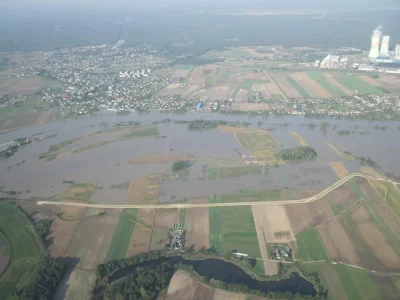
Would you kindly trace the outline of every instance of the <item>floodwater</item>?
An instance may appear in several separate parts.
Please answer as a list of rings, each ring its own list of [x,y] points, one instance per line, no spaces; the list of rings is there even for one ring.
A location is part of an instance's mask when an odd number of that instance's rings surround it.
[[[173,256],[175,257],[163,258],[142,263],[136,266],[123,268],[119,270],[108,278],[108,282],[111,283],[126,276],[135,271],[138,266],[148,266],[159,265],[164,262],[166,262],[172,265],[183,264],[192,266],[195,272],[201,276],[227,283],[246,285],[250,290],[259,290],[264,293],[273,292],[284,292],[288,291],[294,294],[298,293],[302,295],[316,296],[316,291],[312,283],[311,283],[302,277],[297,273],[293,273],[290,278],[273,281],[259,281],[253,278],[242,269],[234,264],[218,259],[192,260],[187,260],[179,256]]]
[[[305,190],[321,190],[338,180],[328,162],[341,160],[350,172],[358,172],[360,167],[358,161],[345,161],[326,145],[327,141],[339,148],[343,148],[357,156],[370,157],[381,167],[380,173],[390,172],[398,176],[400,164],[397,156],[400,150],[400,122],[379,122],[355,121],[328,119],[323,121],[331,123],[325,134],[319,127],[322,120],[299,117],[291,117],[279,118],[262,116],[226,115],[195,112],[177,115],[157,113],[141,114],[132,113],[128,115],[118,116],[112,112],[102,112],[95,115],[87,116],[72,120],[47,124],[0,133],[0,145],[21,137],[44,136],[57,132],[57,136],[24,147],[13,156],[7,159],[0,159],[0,186],[6,191],[24,192],[19,197],[59,198],[68,185],[62,181],[73,181],[81,183],[94,183],[98,187],[90,202],[96,203],[123,204],[126,200],[127,189],[112,188],[113,185],[129,182],[137,178],[158,173],[171,173],[171,163],[139,165],[129,164],[129,160],[144,155],[164,153],[191,153],[199,160],[191,166],[191,172],[188,178],[181,180],[163,180],[160,202],[168,202],[172,199],[180,199],[195,197],[207,197],[216,194],[230,194],[245,190],[255,190],[282,187]],[[240,160],[239,152],[245,154],[251,153],[242,147],[232,134],[223,134],[217,129],[201,131],[187,131],[186,125],[161,123],[157,125],[160,135],[168,138],[157,138],[151,137],[120,141],[47,162],[38,159],[38,155],[48,151],[49,146],[82,136],[86,138],[65,147],[66,151],[90,144],[107,141],[116,137],[115,133],[87,136],[105,129],[104,122],[110,126],[122,122],[134,121],[149,124],[166,118],[177,120],[190,120],[197,119],[251,122],[254,128],[275,128],[271,133],[280,142],[276,150],[300,145],[289,132],[295,130],[318,154],[318,159],[314,161],[268,168],[268,175],[250,175],[229,179],[203,180],[207,175],[207,168],[213,167],[208,158],[219,158]],[[343,137],[336,133],[341,130],[349,130],[353,133]],[[376,130],[375,125],[386,126],[386,130]],[[312,122],[318,126],[313,129],[305,125]],[[332,131],[334,124],[338,129]]]

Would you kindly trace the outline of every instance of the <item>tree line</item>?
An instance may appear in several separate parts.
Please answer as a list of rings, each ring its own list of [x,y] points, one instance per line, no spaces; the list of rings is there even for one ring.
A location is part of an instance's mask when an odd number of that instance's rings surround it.
[[[302,146],[298,147],[286,149],[281,150],[278,155],[284,160],[312,160],[316,158],[317,156],[317,152],[312,148],[308,146]]]

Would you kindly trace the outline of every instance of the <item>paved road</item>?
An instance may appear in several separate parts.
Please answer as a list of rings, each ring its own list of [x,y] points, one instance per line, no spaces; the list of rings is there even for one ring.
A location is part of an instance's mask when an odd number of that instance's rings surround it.
[[[360,173],[352,173],[336,182],[332,185],[312,197],[299,200],[262,201],[260,202],[241,202],[219,203],[193,204],[185,203],[181,204],[174,203],[170,204],[142,204],[130,205],[124,204],[120,205],[108,204],[98,204],[86,203],[72,202],[50,201],[38,201],[37,205],[52,205],[65,206],[88,207],[105,209],[110,208],[146,208],[150,209],[165,208],[196,208],[219,207],[224,207],[258,205],[275,205],[300,204],[309,203],[320,199],[345,183],[355,177],[359,177],[372,180],[385,181],[392,183],[396,186],[397,183],[391,180]]]

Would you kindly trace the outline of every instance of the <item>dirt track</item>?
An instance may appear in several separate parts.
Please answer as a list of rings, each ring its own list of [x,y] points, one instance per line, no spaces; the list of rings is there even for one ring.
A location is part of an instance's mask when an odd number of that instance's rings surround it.
[[[147,204],[123,205],[101,204],[95,204],[72,202],[43,201],[38,201],[37,205],[48,205],[71,206],[91,207],[107,209],[108,208],[145,208],[149,209],[160,208],[187,208],[210,207],[220,207],[264,205],[266,204],[271,205],[294,204],[300,204],[313,202],[318,200],[345,183],[355,177],[360,177],[372,180],[385,181],[392,183],[397,189],[397,184],[400,184],[391,180],[377,177],[365,174],[353,173],[339,180],[335,183],[319,193],[309,198],[298,200],[265,201],[255,202],[244,202],[222,203],[188,203],[180,204],[175,203],[171,204]]]

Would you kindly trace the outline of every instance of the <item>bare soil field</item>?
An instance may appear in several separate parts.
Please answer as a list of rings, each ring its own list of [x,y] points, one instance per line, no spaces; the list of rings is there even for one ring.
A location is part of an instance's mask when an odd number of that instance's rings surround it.
[[[263,232],[265,240],[262,244],[269,243],[287,243],[292,241],[295,239],[295,235],[293,231],[284,205],[272,205],[274,206],[266,205],[258,205],[257,209],[253,210],[253,214],[256,224],[261,227],[261,231]],[[277,233],[281,232],[288,232],[288,234],[281,236]]]
[[[354,94],[354,92],[343,85],[339,82],[329,73],[322,73],[327,79],[331,84],[339,88],[345,95],[350,96]]]
[[[208,208],[188,208],[186,211],[185,223],[185,227],[187,231],[186,234],[187,241],[186,242],[186,247],[191,247],[194,245],[196,249],[208,248],[210,247],[209,240],[210,231],[209,220],[209,212]],[[188,203],[195,204],[209,203],[207,198],[200,198],[198,199],[192,199],[188,201]]]
[[[395,89],[399,89],[400,87],[400,82],[399,77],[400,76],[396,75],[380,74],[379,79],[376,80],[385,84]]]
[[[219,125],[218,128],[219,129],[221,133],[227,134],[231,134],[240,133],[251,131],[251,129],[240,127],[231,126],[223,125]]]
[[[330,162],[330,165],[338,177],[340,179],[346,177],[348,174],[349,176],[349,172],[345,166],[342,162]]]
[[[87,300],[91,299],[91,295],[90,291],[94,285],[96,279],[96,275],[94,271],[86,271],[75,268],[69,275],[66,279],[61,281],[61,282],[58,286],[55,294],[54,299],[60,299],[73,300],[78,299],[83,300]]]
[[[270,109],[270,105],[265,103],[235,103],[231,106],[231,110],[238,111],[263,111],[268,110]]]
[[[163,154],[151,155],[141,156],[136,158],[129,161],[130,164],[141,164],[160,163],[173,163],[177,161],[183,160],[188,161],[195,161],[195,158],[190,154],[182,154],[172,153],[170,154]]]
[[[265,219],[261,219],[263,214],[263,212],[267,209],[266,207],[252,206],[252,211],[256,230],[258,241],[260,248],[261,257],[265,259],[269,258],[268,252],[266,244],[267,244],[266,238],[264,232],[263,225],[267,225],[268,226],[270,224],[262,224]],[[265,273],[265,275],[276,275],[278,272],[278,266],[277,262],[267,261],[263,261]],[[261,213],[259,213],[259,211],[264,211]]]
[[[271,95],[281,95],[284,100],[287,101],[287,99],[285,95],[279,87],[275,82],[272,77],[269,73],[265,73],[267,77],[270,82],[265,84],[268,90],[270,91]]]
[[[385,176],[379,173],[374,169],[370,167],[366,166],[361,166],[360,168],[360,172],[366,174],[373,176],[379,177],[381,178],[385,178]]]
[[[342,262],[354,265],[359,265],[360,262],[356,252],[349,238],[338,220],[334,220],[318,228],[318,232],[325,247],[328,253],[330,258],[336,261]]]
[[[276,73],[270,73],[274,80],[287,97],[288,98],[302,98],[302,96],[298,93],[296,89],[292,87],[292,86],[286,79],[282,74]]]
[[[307,93],[312,97],[321,98],[328,98],[333,97],[307,74],[303,72],[298,72],[296,73],[292,73],[290,74],[293,79],[301,86],[302,86]]]
[[[205,299],[210,300],[244,300],[248,299],[248,295],[242,294],[237,294],[213,288],[204,284],[199,281],[192,275],[182,270],[178,270],[171,279],[170,283],[165,300],[201,300]]]
[[[156,215],[154,223],[154,227],[163,228],[172,228],[173,224],[178,223],[179,219],[179,211],[176,207],[171,209],[157,209]]]
[[[376,87],[382,87],[386,86],[382,83],[368,76],[364,75],[360,76],[358,76],[360,79],[369,84]]]
[[[54,218],[50,228],[50,233],[48,239],[52,241],[49,249],[50,253],[53,257],[59,257],[64,256],[70,243],[73,236],[80,222],[80,218],[83,214],[86,208],[80,207],[67,206],[57,208],[57,213],[63,218],[68,219],[64,220],[59,217]],[[70,218],[72,220],[67,220]]]
[[[370,258],[364,262],[366,266],[370,264],[375,267],[384,265],[389,269],[395,268],[396,269],[400,268],[400,259],[394,251],[389,245],[383,235],[372,221],[368,213],[364,207],[359,207],[352,212],[352,217],[353,221],[357,224],[357,228],[360,234],[360,236],[366,243],[369,247],[369,251],[373,253],[376,258],[376,262]],[[362,251],[367,250],[363,247]],[[361,259],[361,260],[364,265],[363,259]]]
[[[80,223],[75,233],[67,250],[66,255],[72,257],[76,257],[80,259],[78,264],[79,268],[87,270],[94,270],[98,264],[103,262],[106,256],[107,252],[109,246],[118,221],[118,217],[121,211],[120,209],[109,209],[106,214],[95,216],[91,216],[101,212],[97,209],[93,208],[87,208],[84,214],[92,217],[83,218]]]
[[[152,233],[152,227],[154,223],[156,214],[156,209],[139,209],[137,215],[138,224],[136,223],[127,252],[127,257],[133,256],[148,251],[150,245]]]
[[[346,208],[354,204],[356,200],[349,190],[345,186],[341,186],[317,201],[311,203],[287,205],[285,207],[293,230],[295,235],[313,227],[321,226],[325,222],[334,219],[335,216],[332,207],[339,206]]]

